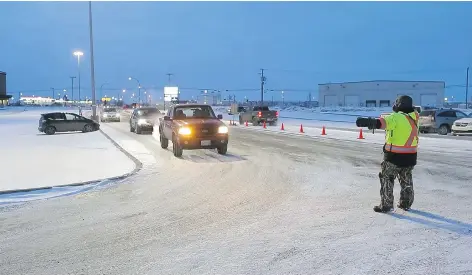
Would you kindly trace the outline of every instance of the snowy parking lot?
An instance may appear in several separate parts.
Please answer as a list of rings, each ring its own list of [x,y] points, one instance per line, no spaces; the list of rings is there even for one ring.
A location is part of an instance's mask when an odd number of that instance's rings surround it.
[[[44,201],[35,201],[15,208],[3,207],[0,213],[0,274],[292,274],[472,274],[472,218],[468,211],[472,206],[472,170],[471,141],[423,137],[417,166],[414,171],[415,201],[411,212],[396,211],[389,214],[374,213],[371,208],[379,202],[379,174],[383,133],[365,133],[365,140],[357,140],[358,132],[332,129],[326,124],[327,136],[321,136],[321,127],[305,127],[305,133],[300,134],[297,121],[282,131],[278,127],[230,127],[229,155],[222,156],[211,150],[184,151],[182,158],[175,158],[170,149],[162,149],[155,135],[130,133],[128,120],[124,116],[121,123],[101,123],[103,131],[142,162],[145,169],[112,187]],[[16,137],[12,151],[22,136],[21,127],[28,126],[35,135],[37,121],[38,117],[18,124],[18,129],[7,134]],[[81,142],[75,135],[62,135],[75,146]],[[399,187],[395,185],[395,199],[399,197]],[[39,143],[41,148],[55,143]]]

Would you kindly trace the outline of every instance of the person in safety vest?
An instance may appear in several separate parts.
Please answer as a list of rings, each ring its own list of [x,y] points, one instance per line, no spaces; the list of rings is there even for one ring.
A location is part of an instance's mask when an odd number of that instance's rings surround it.
[[[374,207],[374,211],[386,213],[392,210],[394,201],[393,190],[395,177],[397,178],[401,186],[400,199],[397,207],[407,211],[411,208],[414,200],[414,194],[412,174],[413,169],[417,162],[417,154],[419,126],[419,113],[414,109],[412,97],[404,95],[398,97],[393,106],[393,113],[383,118],[367,118],[359,117],[356,122],[357,127],[368,127],[368,129],[385,129],[385,143],[383,149],[384,157],[379,175],[381,186],[380,192],[381,200],[380,205]]]

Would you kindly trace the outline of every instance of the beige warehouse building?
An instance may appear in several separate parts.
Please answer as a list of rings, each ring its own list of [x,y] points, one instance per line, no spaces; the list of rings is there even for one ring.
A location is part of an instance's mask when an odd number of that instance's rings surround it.
[[[379,81],[369,81],[319,84],[319,104],[323,107],[387,107],[392,106],[396,98],[400,95],[408,95],[412,97],[415,105],[423,106],[438,107],[443,106],[445,89],[445,82],[441,81],[391,81],[381,80]]]

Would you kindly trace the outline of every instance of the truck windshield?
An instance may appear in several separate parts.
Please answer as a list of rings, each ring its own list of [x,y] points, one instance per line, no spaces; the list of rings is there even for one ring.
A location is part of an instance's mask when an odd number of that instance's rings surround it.
[[[105,111],[103,112],[116,112],[116,109],[114,108],[107,108],[103,110]]]
[[[261,107],[259,106],[257,106],[252,109],[255,111],[269,111],[269,107],[265,106]]]
[[[184,106],[180,107],[176,107],[175,110],[174,117],[175,119],[179,119],[206,118],[216,118],[212,108],[209,106]]]

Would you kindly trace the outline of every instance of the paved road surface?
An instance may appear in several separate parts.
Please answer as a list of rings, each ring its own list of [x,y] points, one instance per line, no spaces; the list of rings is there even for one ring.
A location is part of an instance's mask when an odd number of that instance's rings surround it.
[[[371,145],[256,132],[232,128],[229,155],[222,156],[210,151],[184,151],[183,159],[174,158],[170,150],[162,150],[152,136],[129,133],[127,123],[112,124],[115,128],[143,143],[155,156],[162,169],[131,177],[128,182],[109,189],[28,204],[17,209],[7,209],[0,213],[0,274],[287,274],[291,272],[306,274],[378,274],[399,273],[458,274],[471,266],[470,254],[472,225],[465,223],[456,223],[451,219],[471,223],[466,210],[472,208],[470,177],[472,157],[440,155],[422,152],[415,176],[417,202],[415,207],[425,212],[386,215],[374,213],[371,209],[379,200],[378,169],[381,157],[380,148]],[[424,216],[435,217],[431,213],[447,217],[440,222],[425,222]]]

